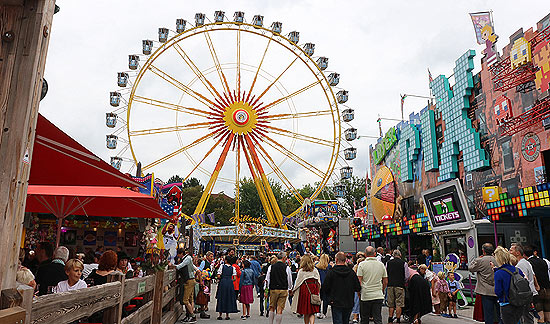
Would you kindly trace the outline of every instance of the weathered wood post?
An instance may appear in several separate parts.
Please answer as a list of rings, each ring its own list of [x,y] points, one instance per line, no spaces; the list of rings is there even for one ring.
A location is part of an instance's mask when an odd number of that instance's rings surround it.
[[[103,314],[103,323],[108,323],[119,324],[121,323],[123,302],[124,297],[125,275],[120,272],[115,272],[108,275],[107,281],[108,283],[113,282],[120,281],[121,283],[120,294],[118,303],[111,307],[105,310]]]
[[[3,0],[0,5],[0,141],[0,238],[0,264],[3,268],[0,272],[0,290],[14,288],[24,215],[28,180],[38,112],[38,105],[41,93],[43,74],[50,35],[52,18],[54,11],[55,0]]]
[[[151,323],[156,324],[161,323],[162,315],[162,301],[164,290],[164,271],[158,271],[155,275],[155,283],[153,297],[153,312],[151,318]]]

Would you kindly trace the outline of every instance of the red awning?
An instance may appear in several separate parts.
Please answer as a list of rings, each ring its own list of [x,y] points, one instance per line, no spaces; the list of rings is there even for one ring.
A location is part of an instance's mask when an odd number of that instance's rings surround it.
[[[29,185],[27,192],[26,212],[52,213],[58,218],[64,218],[70,215],[123,217],[155,218],[170,218],[161,208],[157,201],[151,196],[123,188],[115,187],[83,186],[55,186]]]
[[[29,180],[29,184],[34,185],[87,186],[144,187],[102,160],[90,151],[66,134],[39,113]]]

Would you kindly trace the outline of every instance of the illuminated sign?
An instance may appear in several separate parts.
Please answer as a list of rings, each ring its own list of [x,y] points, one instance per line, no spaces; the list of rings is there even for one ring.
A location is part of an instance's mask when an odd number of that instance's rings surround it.
[[[422,197],[425,203],[426,211],[429,217],[433,232],[449,230],[468,229],[472,226],[472,222],[465,196],[458,180],[456,179],[426,191],[422,193]]]
[[[487,187],[483,187],[482,190],[483,201],[487,203],[488,202],[492,202],[499,201],[500,194],[501,192],[501,188],[497,186],[491,186]]]
[[[454,71],[455,85],[451,88],[448,77],[441,75],[430,82],[430,87],[437,101],[437,108],[442,113],[442,118],[445,123],[444,141],[440,150],[441,164],[439,167],[439,172],[438,182],[444,182],[458,177],[458,156],[462,150],[463,163],[465,171],[472,171],[489,167],[490,163],[486,156],[486,152],[481,146],[480,135],[472,126],[471,119],[468,118],[467,112],[470,107],[469,98],[474,87],[472,71],[474,67],[473,59],[476,51],[470,50],[457,59]],[[434,137],[431,141],[435,141]]]
[[[248,215],[241,215],[238,217],[234,216],[229,219],[230,222],[235,223],[248,222],[257,223],[261,224],[268,225],[268,221],[266,219],[259,217],[252,217]]]
[[[381,142],[376,145],[373,153],[373,157],[375,164],[379,164],[384,158],[389,151],[398,140],[397,136],[397,131],[395,127],[391,127],[385,135]]]

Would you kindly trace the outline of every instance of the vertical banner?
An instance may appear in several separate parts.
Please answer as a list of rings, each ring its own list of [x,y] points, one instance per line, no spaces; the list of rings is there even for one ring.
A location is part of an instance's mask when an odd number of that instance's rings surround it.
[[[486,48],[481,52],[486,55],[486,61],[488,65],[496,62],[497,57],[497,53],[495,45],[498,37],[494,32],[494,25],[492,20],[492,16],[491,12],[479,12],[475,13],[470,13],[476,36],[477,43],[481,45],[485,44]]]
[[[202,234],[200,225],[196,224],[192,225],[193,233],[192,243],[193,245],[194,254],[198,254],[200,249],[200,239],[202,238]]]

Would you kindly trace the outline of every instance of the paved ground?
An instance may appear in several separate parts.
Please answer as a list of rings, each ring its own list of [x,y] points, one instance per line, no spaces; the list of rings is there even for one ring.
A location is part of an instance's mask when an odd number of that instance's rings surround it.
[[[259,316],[259,299],[255,298],[254,303],[251,307],[251,317],[247,320],[241,320],[240,317],[242,313],[230,315],[231,320],[227,321],[220,321],[216,320],[218,314],[214,312],[216,303],[216,301],[213,297],[208,308],[212,309],[207,313],[212,317],[207,320],[197,318],[197,324],[219,323],[244,322],[242,323],[248,322],[249,324],[264,323],[269,323],[269,319]],[[459,323],[472,323],[476,322],[472,320],[473,306],[471,306],[458,311],[459,319],[454,319],[444,318],[440,316],[432,315],[425,315],[422,319],[422,324],[427,324],[450,323],[454,322]],[[304,323],[303,319],[298,317],[291,312],[288,301],[283,314],[282,324],[300,324]],[[315,322],[319,324],[332,324],[330,307],[326,319],[316,319]],[[388,310],[385,306],[382,311],[383,319],[383,323],[387,323]],[[242,311],[242,305],[238,303],[238,309]],[[215,292],[214,287],[212,290]]]

